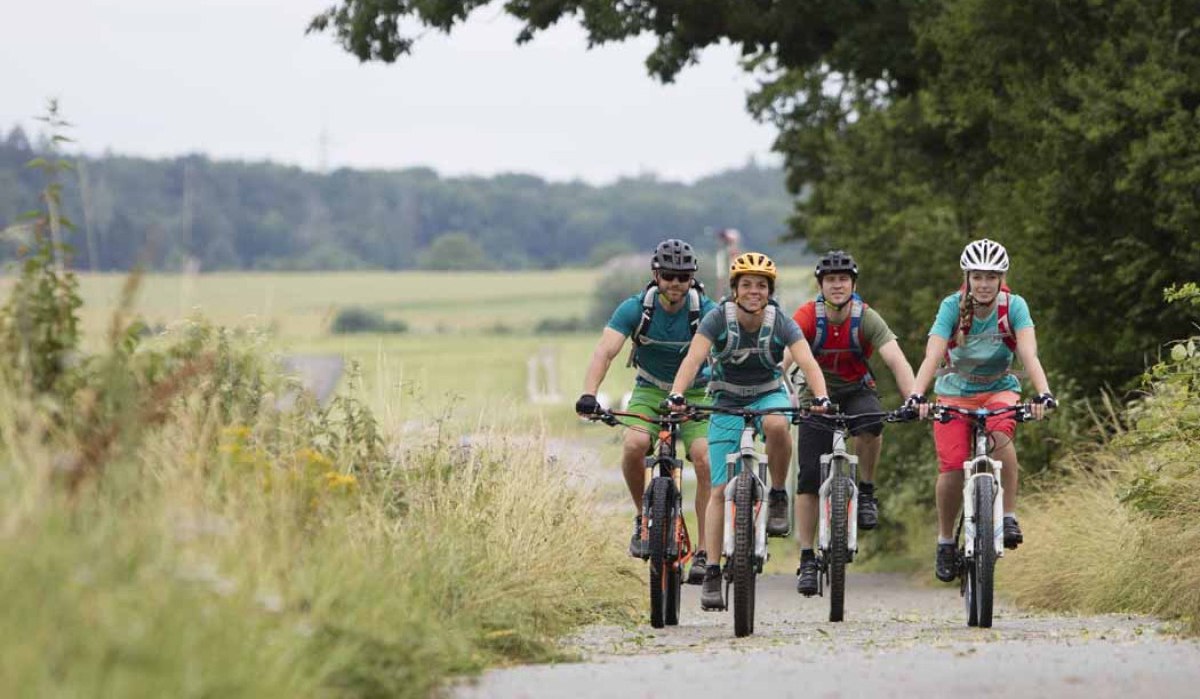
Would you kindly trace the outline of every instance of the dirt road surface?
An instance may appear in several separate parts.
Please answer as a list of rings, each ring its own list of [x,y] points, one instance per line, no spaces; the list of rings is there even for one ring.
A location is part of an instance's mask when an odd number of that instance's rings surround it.
[[[766,576],[759,579],[755,635],[744,639],[733,638],[732,613],[706,613],[698,610],[698,588],[686,586],[680,626],[666,629],[590,627],[567,644],[580,655],[580,662],[498,669],[450,688],[450,694],[461,699],[490,698],[687,697],[691,699],[770,697],[1106,697],[1200,697],[1200,643],[1175,636],[1168,625],[1145,617],[1124,615],[1078,616],[1035,614],[999,604],[992,629],[967,628],[957,586],[924,586],[900,574],[849,574],[845,622],[829,623],[827,598],[797,596],[793,576]]]

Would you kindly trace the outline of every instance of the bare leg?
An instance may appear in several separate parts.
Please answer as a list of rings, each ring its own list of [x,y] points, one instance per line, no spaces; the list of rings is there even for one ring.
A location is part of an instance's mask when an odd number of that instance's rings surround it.
[[[711,487],[711,477],[708,450],[708,444],[706,439],[698,439],[693,442],[690,454],[697,481],[696,495],[694,501],[698,527],[698,532],[702,534],[701,548],[704,548],[703,543],[705,535],[706,512],[709,502]]]
[[[763,418],[763,430],[765,434],[766,448],[768,459],[768,468],[770,475],[771,487],[775,489],[782,489],[786,487],[787,475],[792,453],[792,445],[788,419],[778,415],[769,415]]]
[[[795,499],[795,511],[798,534],[799,549],[814,549],[815,532],[817,526],[818,504],[818,496],[811,494],[798,494]]]
[[[938,515],[938,521],[939,537],[946,539],[953,537],[956,522],[962,502],[962,492],[964,484],[962,469],[948,472],[939,473],[936,485],[936,500]]]
[[[993,450],[992,457],[1002,462],[1001,483],[1003,490],[1003,500],[1004,512],[1015,512],[1019,478],[1019,466],[1015,446],[1010,438],[1002,433],[991,433],[997,446]]]
[[[719,564],[723,548],[725,492],[725,485],[715,486],[711,486],[708,502],[707,516],[705,521],[704,538],[707,548],[709,565]]]
[[[637,513],[641,515],[645,483],[645,456],[650,444],[650,438],[648,434],[634,429],[625,429],[622,465],[624,477]]]
[[[858,459],[860,481],[874,482],[875,467],[878,462],[882,446],[882,435],[864,433],[855,437],[854,449]]]

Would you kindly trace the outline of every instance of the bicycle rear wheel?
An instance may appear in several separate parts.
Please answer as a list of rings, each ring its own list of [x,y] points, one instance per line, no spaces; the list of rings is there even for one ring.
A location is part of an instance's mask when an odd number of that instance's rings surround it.
[[[754,465],[743,464],[734,484],[734,548],[732,561],[735,637],[742,637],[752,634],[754,626],[754,606],[756,566],[754,558],[754,498],[755,482],[753,471]]]
[[[831,484],[830,501],[830,549],[829,554],[830,608],[829,621],[838,622],[843,621],[845,589],[845,571],[849,556],[848,545],[848,505],[850,489],[848,479],[843,476],[836,476]]]
[[[975,492],[975,504],[976,524],[974,572],[976,591],[976,606],[978,626],[982,628],[992,627],[994,580],[994,569],[996,558],[994,542],[994,482],[991,477],[977,478]]]
[[[652,480],[650,491],[650,520],[647,525],[649,537],[650,569],[649,583],[650,601],[650,625],[655,628],[662,628],[666,622],[667,592],[670,580],[669,569],[672,563],[669,559],[668,552],[669,533],[672,528],[673,520],[670,516],[670,504],[672,500],[673,482],[667,478],[657,477]]]

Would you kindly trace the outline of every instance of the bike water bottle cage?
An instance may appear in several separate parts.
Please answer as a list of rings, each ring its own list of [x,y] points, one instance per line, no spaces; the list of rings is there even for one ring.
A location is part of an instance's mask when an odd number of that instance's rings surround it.
[[[642,313],[637,327],[630,337],[632,345],[626,366],[639,367],[637,356],[638,349],[643,346],[652,344],[675,348],[679,352],[685,352],[691,338],[697,331],[701,318],[702,296],[704,292],[704,285],[693,276],[687,296],[688,308],[689,342],[677,342],[655,340],[647,334],[651,324],[656,307],[656,298],[660,292],[657,284],[653,279],[647,284],[641,295]],[[665,387],[659,384],[657,380],[646,373],[643,377],[660,388],[669,389],[669,385]]]

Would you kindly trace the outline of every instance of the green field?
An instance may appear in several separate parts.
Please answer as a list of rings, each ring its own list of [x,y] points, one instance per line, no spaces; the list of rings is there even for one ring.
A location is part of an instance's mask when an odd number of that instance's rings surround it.
[[[458,419],[490,422],[499,417],[528,425],[543,424],[557,432],[577,424],[569,408],[581,389],[585,369],[601,327],[585,333],[540,335],[532,331],[540,320],[586,317],[600,272],[574,269],[553,271],[436,273],[428,272],[244,273],[185,275],[144,275],[134,307],[150,325],[166,325],[197,313],[221,325],[267,330],[281,353],[337,354],[361,366],[364,395],[390,425],[443,414],[450,407]],[[127,276],[116,274],[80,274],[80,287],[85,303],[80,315],[88,346],[96,348],[103,339]],[[339,308],[360,305],[409,324],[409,333],[382,335],[332,335],[328,329]],[[556,357],[558,404],[531,404],[526,391],[529,358],[540,351]],[[788,270],[781,285],[783,304],[789,311],[809,290],[807,270]],[[632,376],[621,354],[601,389],[617,398],[631,386]],[[8,293],[9,280],[0,283],[0,293]]]

